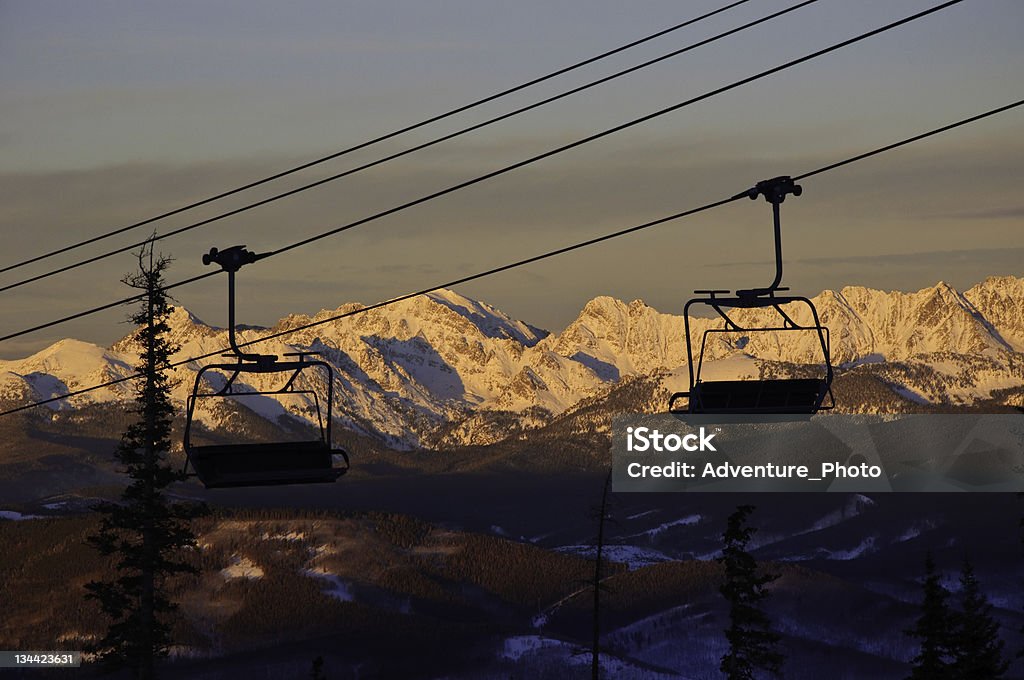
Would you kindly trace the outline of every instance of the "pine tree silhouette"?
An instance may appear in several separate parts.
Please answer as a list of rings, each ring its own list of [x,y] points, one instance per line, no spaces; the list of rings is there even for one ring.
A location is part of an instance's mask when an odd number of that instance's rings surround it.
[[[919,652],[912,661],[912,670],[909,680],[950,680],[956,677],[953,671],[953,642],[956,632],[956,618],[948,604],[950,593],[941,583],[941,576],[937,571],[932,555],[927,553],[925,563],[925,577],[922,583],[923,595],[920,615],[913,628],[905,631],[906,634],[919,640],[920,646]]]
[[[999,625],[992,615],[992,607],[981,590],[970,561],[965,558],[960,576],[961,591],[960,598],[961,612],[956,616],[957,624],[953,644],[953,676],[959,680],[972,680],[976,679],[997,680],[1003,677],[1009,665],[1003,658],[1004,643],[999,637]]]
[[[746,519],[755,509],[750,505],[741,505],[728,519],[727,528],[723,535],[724,547],[718,562],[724,566],[726,580],[719,590],[729,603],[729,626],[725,632],[730,647],[721,660],[720,669],[729,680],[751,680],[760,669],[780,678],[784,657],[777,649],[779,636],[772,631],[769,618],[759,605],[768,595],[767,586],[778,578],[777,574],[759,573],[757,562],[746,548],[757,529],[745,526]]]
[[[170,399],[169,356],[176,350],[167,339],[167,317],[173,309],[164,291],[164,273],[171,261],[164,257],[154,258],[152,241],[138,253],[139,271],[122,279],[124,283],[142,292],[142,304],[129,320],[140,326],[134,337],[141,349],[133,412],[139,417],[123,434],[114,456],[125,468],[130,480],[118,503],[103,502],[94,508],[104,515],[98,533],[87,539],[104,555],[115,555],[117,575],[112,580],[87,583],[88,598],[97,599],[111,622],[105,636],[90,649],[113,668],[128,668],[134,677],[147,680],[155,677],[155,658],[166,656],[171,643],[169,615],[176,607],[167,596],[166,578],[179,573],[196,573],[196,568],[182,559],[181,549],[196,546],[189,521],[206,511],[195,504],[169,503],[163,493],[168,485],[185,477],[172,469],[163,459],[169,450],[173,411]]]

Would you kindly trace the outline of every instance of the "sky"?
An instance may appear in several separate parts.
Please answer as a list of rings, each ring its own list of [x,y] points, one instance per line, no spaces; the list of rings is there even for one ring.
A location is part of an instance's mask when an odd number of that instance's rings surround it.
[[[724,0],[409,1],[375,0],[317,2],[0,0],[0,267],[140,220],[400,128],[725,5]],[[288,313],[314,313],[352,301],[372,303],[733,195],[769,176],[800,173],[1022,98],[1024,4],[1017,0],[967,0],[924,19],[540,162],[246,268],[239,275],[238,311],[241,322],[269,325]],[[1024,113],[1023,108],[804,182],[804,194],[783,205],[785,284],[806,295],[850,285],[913,291],[944,280],[963,290],[989,275],[1024,275]],[[550,105],[276,203],[161,241],[159,251],[175,259],[168,276],[174,281],[206,272],[199,258],[212,246],[243,244],[263,252],[359,219],[693,97],[931,6],[938,0],[821,0],[783,17]],[[559,331],[596,295],[643,300],[662,311],[678,313],[692,289],[765,286],[773,276],[770,207],[744,201],[458,288],[536,326]],[[751,0],[738,8],[520,93],[243,194],[0,276],[1,286],[206,218],[426,141],[665,53],[796,3]],[[134,267],[130,252],[4,292],[1,336],[127,296],[120,279]],[[106,345],[127,333],[126,309],[114,309],[1,343],[0,358],[22,357],[66,336]],[[224,278],[215,277],[174,291],[177,302],[214,326],[226,323]]]

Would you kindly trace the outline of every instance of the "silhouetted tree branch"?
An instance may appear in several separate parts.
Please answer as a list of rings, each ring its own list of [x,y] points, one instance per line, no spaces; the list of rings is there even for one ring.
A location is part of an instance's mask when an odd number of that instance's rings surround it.
[[[139,378],[135,383],[134,421],[123,434],[115,454],[130,479],[118,503],[102,502],[95,509],[104,515],[99,531],[88,540],[103,555],[116,555],[116,576],[112,580],[87,583],[88,597],[97,599],[111,622],[106,635],[91,649],[113,667],[128,667],[134,677],[147,680],[155,677],[154,659],[167,655],[171,642],[169,616],[177,607],[167,596],[166,581],[172,575],[197,572],[195,567],[183,557],[182,550],[196,547],[190,521],[206,511],[199,505],[168,502],[163,492],[167,486],[184,478],[184,473],[173,470],[164,459],[170,448],[173,407],[170,399],[169,356],[176,350],[167,339],[169,314],[173,310],[164,291],[164,274],[171,260],[154,256],[152,241],[138,253],[139,271],[122,279],[125,284],[143,292],[142,304],[129,319],[139,326],[134,338],[140,349]]]

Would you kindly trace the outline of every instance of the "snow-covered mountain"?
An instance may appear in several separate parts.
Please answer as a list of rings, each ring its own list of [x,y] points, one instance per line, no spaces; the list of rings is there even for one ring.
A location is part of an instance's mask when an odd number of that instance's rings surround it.
[[[508,316],[489,305],[443,290],[307,329],[255,346],[261,354],[316,350],[335,370],[335,414],[340,424],[396,448],[459,443],[490,443],[510,433],[546,424],[552,417],[594,404],[629,379],[655,376],[666,391],[686,384],[687,374],[683,318],[657,311],[638,300],[627,303],[608,297],[593,298],[563,331],[553,335]],[[985,400],[1019,405],[1024,392],[1024,279],[992,276],[962,294],[943,282],[914,293],[886,292],[856,286],[824,292],[813,299],[823,322],[831,331],[832,360],[841,373],[868,372],[903,397],[922,403],[964,404]],[[0,403],[9,404],[44,398],[130,375],[137,356],[128,337],[105,349],[69,338],[22,360],[0,361]],[[816,336],[813,332],[712,334],[704,370],[715,376],[757,376],[766,372],[809,370],[823,361]],[[172,340],[182,348],[176,359],[216,352],[227,346],[227,331],[206,324],[181,307],[171,316]],[[314,413],[308,398],[285,400],[239,400],[256,414],[274,420],[290,415],[310,422]],[[247,341],[361,308],[351,303],[310,317],[292,314],[270,329],[241,329],[239,339]],[[131,383],[125,382],[59,403],[53,409],[73,409],[87,404],[131,398]],[[229,427],[236,404],[201,409],[199,418],[210,428]],[[174,398],[184,404],[200,364],[193,361],[179,368]],[[744,327],[769,323],[771,311],[738,309],[734,317]],[[692,336],[722,325],[718,319],[691,318]],[[279,376],[247,376],[252,387],[270,388]],[[310,371],[298,384],[323,393],[322,381]],[[798,323],[809,323],[809,311],[797,307],[788,311]]]

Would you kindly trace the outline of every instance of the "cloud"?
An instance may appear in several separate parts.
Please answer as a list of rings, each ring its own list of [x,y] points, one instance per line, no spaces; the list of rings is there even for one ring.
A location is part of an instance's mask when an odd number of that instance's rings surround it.
[[[935,216],[944,219],[973,220],[1002,219],[1015,219],[1024,218],[1024,206],[1015,206],[1013,207],[997,208],[985,210],[969,211],[959,212]]]
[[[265,261],[241,278],[239,303],[247,323],[269,324],[291,312],[313,312],[349,301],[385,299],[656,218],[734,193],[755,179],[814,165],[801,157],[773,161],[744,156],[733,145],[716,154],[711,147],[688,142],[652,144],[648,135],[640,134],[607,147],[585,148],[508,174]],[[970,153],[957,156],[973,173],[968,187],[959,174],[937,170],[928,182],[921,178],[943,153],[935,149],[906,161],[897,153],[880,165],[859,166],[809,181],[799,202],[785,204],[786,281],[804,291],[850,284],[905,287],[930,285],[940,278],[978,280],[991,273],[1020,273],[1024,241],[994,220],[968,230],[948,219],[924,226],[913,217],[925,206],[1006,205],[1015,201],[1004,172],[1007,159],[998,154],[972,165]],[[765,204],[744,201],[493,279],[470,287],[490,303],[519,310],[528,321],[556,328],[577,313],[580,301],[607,292],[673,303],[679,289],[736,286],[771,270],[770,212]],[[5,234],[5,263],[138,220],[295,164],[301,157],[268,156],[215,163],[121,165],[75,171],[0,174],[0,231]],[[175,257],[172,281],[207,272],[198,257],[211,246],[244,243],[256,251],[269,250],[425,195],[567,141],[568,137],[555,135],[529,141],[452,144],[333,183],[165,241],[160,249]],[[12,292],[22,328],[124,296],[116,280],[134,266],[130,253]],[[165,222],[162,232],[340,170],[333,164]],[[180,302],[202,318],[219,319],[223,316],[224,281],[214,279],[174,291]],[[149,227],[6,276],[4,282],[147,236]],[[92,329],[84,321],[66,329],[69,335],[106,342],[123,333],[98,316]],[[673,287],[658,294],[666,271],[672,271]],[[60,300],[60,311],[45,298]]]
[[[807,265],[827,267],[835,267],[843,265],[852,265],[862,268],[880,268],[901,267],[932,268],[938,272],[951,266],[982,265],[992,268],[992,273],[1008,271],[1017,272],[1024,271],[1024,247],[1009,247],[1007,248],[987,248],[901,253],[883,253],[868,255],[843,255],[792,259],[786,261],[786,265]],[[702,264],[702,266],[710,269],[771,266],[767,258],[763,261],[728,261]]]
[[[831,266],[846,264],[877,267],[903,266],[932,267],[941,268],[953,265],[976,264],[981,263],[997,268],[1003,264],[1012,263],[1019,269],[1024,267],[1024,247],[1012,247],[1008,248],[987,248],[921,252],[917,253],[894,253],[874,255],[816,257],[806,258],[795,261],[804,264]]]

